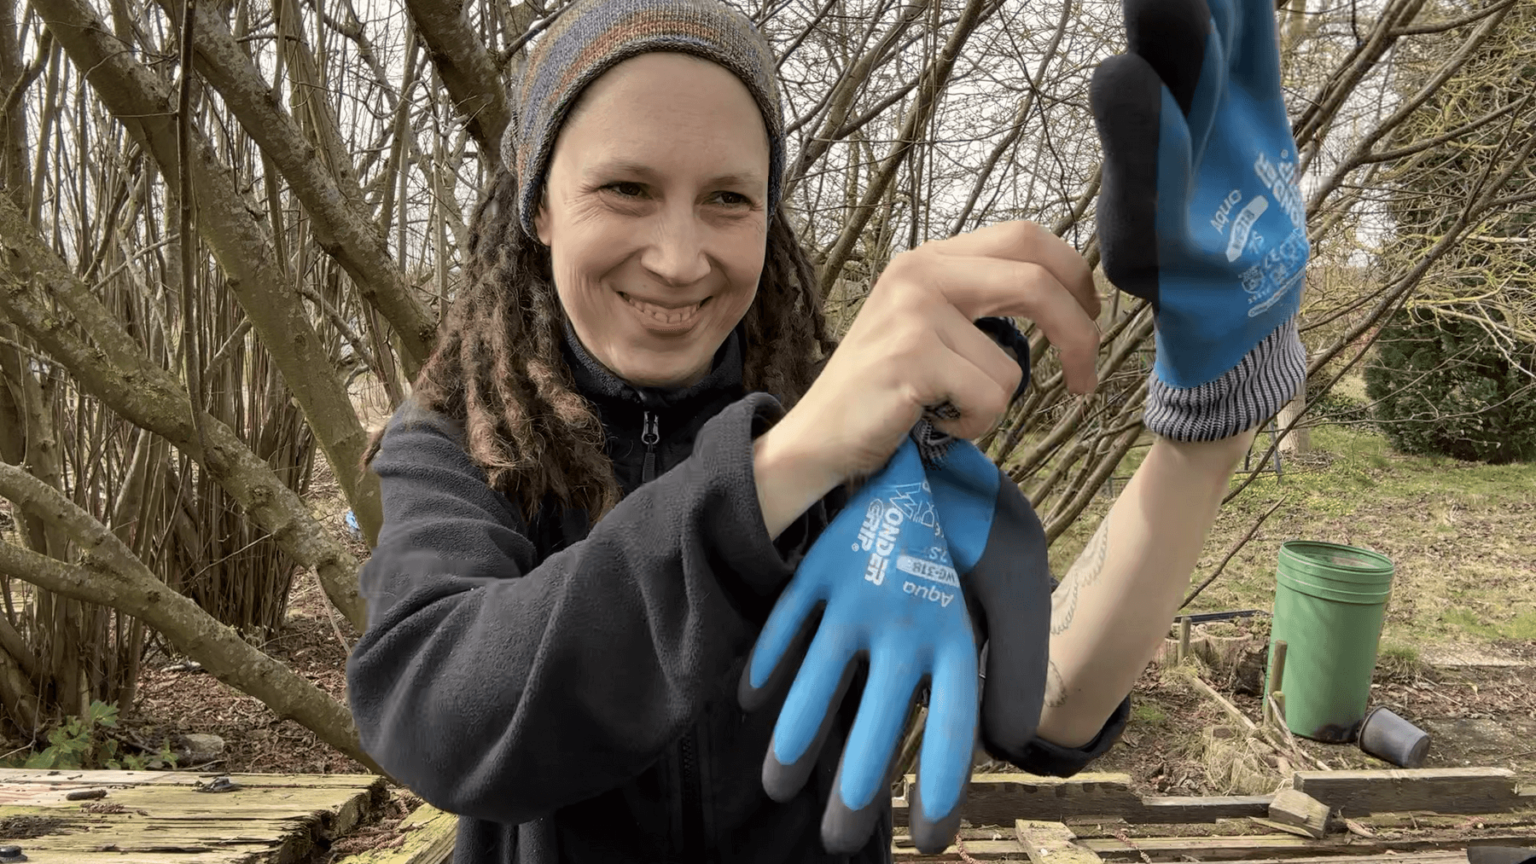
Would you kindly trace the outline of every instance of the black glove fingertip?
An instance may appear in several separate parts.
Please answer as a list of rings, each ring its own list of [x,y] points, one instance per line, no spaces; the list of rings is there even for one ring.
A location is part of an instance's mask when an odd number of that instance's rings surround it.
[[[1016,399],[1024,393],[1030,383],[1031,363],[1029,342],[1010,318],[989,316],[978,319],[974,322],[975,326],[987,333],[1001,347],[1011,352],[1021,369],[1022,376],[1012,398]]]
[[[846,666],[813,741],[800,758],[791,763],[781,763],[775,755],[775,741],[771,738],[765,759],[762,776],[764,790],[771,799],[780,803],[788,802],[802,789],[816,765],[838,715],[838,708],[844,700],[859,667],[857,661]]]
[[[1146,59],[1169,90],[1186,116],[1190,113],[1205,57],[1206,41],[1212,26],[1211,11],[1204,0],[1125,0],[1123,7],[1128,47],[1131,52]]]
[[[924,810],[920,790],[920,783],[909,784],[910,799],[908,803],[909,829],[914,844],[922,855],[939,855],[950,845],[957,835],[968,790],[968,778],[961,790],[955,806],[946,814],[937,819],[930,819]]]
[[[1151,301],[1156,309],[1158,298],[1158,249],[1156,229],[1159,136],[1163,85],[1145,59],[1133,53],[1106,58],[1095,70],[1090,86],[1090,104],[1104,153],[1102,187],[1096,213],[1104,270],[1111,282],[1124,291]]]

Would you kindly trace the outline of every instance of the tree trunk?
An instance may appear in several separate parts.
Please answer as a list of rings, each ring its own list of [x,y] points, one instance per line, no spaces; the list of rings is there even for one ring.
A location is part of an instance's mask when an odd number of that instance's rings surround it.
[[[221,681],[264,702],[280,719],[292,719],[315,732],[324,741],[374,771],[385,773],[362,749],[348,709],[298,674],[245,641],[231,628],[219,623],[185,596],[170,590],[109,530],[59,493],[13,466],[0,466],[0,495],[44,516],[51,526],[67,532],[88,554],[77,567],[7,544],[0,544],[0,573],[29,582],[57,594],[114,608],[145,621]]]
[[[302,565],[315,568],[330,600],[359,630],[366,629],[366,615],[357,586],[357,560],[317,522],[303,501],[225,424],[212,417],[203,417],[207,451],[199,443],[187,391],[168,371],[151,362],[115,319],[27,224],[21,212],[0,195],[0,309],[72,374],[82,390],[95,396],[132,423],[160,435],[196,461],[270,533],[281,548]],[[92,344],[87,347],[70,326],[61,326],[61,316],[88,334]],[[44,298],[51,294],[70,314],[53,311]]]
[[[1281,408],[1277,417],[1277,428],[1282,431],[1299,419],[1306,405],[1307,382],[1303,378],[1293,399]],[[1309,428],[1305,426],[1297,426],[1282,438],[1279,444],[1279,451],[1285,455],[1308,454],[1311,449]]]

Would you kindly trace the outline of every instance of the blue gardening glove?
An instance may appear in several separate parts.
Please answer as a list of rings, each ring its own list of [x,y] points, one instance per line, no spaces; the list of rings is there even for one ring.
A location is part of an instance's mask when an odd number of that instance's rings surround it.
[[[812,546],[778,600],[753,649],[741,686],[741,702],[749,711],[765,702],[777,676],[773,674],[807,626],[818,606],[824,607],[813,639],[783,705],[764,764],[764,790],[777,801],[788,800],[802,787],[813,767],[861,656],[868,661],[868,676],[856,718],[845,747],[822,824],[823,844],[829,852],[851,854],[866,844],[887,801],[900,737],[918,688],[927,678],[931,688],[917,783],[922,791],[909,810],[912,835],[920,850],[940,852],[954,836],[973,758],[978,704],[977,647],[959,580],[942,533],[916,442],[909,435],[882,470],[857,491]]]
[[[761,703],[787,669],[793,642],[804,640],[813,608],[826,604],[814,638],[781,713],[764,767],[764,786],[775,800],[787,800],[805,783],[853,676],[855,654],[864,654],[871,672],[823,821],[823,842],[830,851],[852,852],[867,842],[884,788],[888,785],[901,730],[917,685],[927,677],[932,690],[909,812],[913,841],[923,853],[936,854],[950,843],[958,827],[973,759],[978,681],[973,623],[991,634],[982,711],[987,742],[1002,759],[1020,753],[1035,735],[1046,682],[1051,586],[1043,527],[1020,491],[973,444],[944,437],[923,420],[882,471],[855,495],[814,545],[777,604],[756,645],[742,681],[741,700],[750,709]],[[1029,343],[1006,318],[982,318],[975,323],[1020,363],[1023,373],[1015,398],[1028,386]],[[962,586],[966,612],[955,598]]]
[[[969,441],[937,439],[923,449],[929,482],[952,557],[971,605],[972,625],[987,646],[981,708],[982,737],[993,757],[1017,763],[1035,736],[1043,705],[1048,672],[1052,579],[1049,568],[1048,545],[1042,524],[1018,486]],[[928,791],[919,782],[917,795]]]
[[[1103,181],[1097,213],[1105,274],[1121,289],[1150,301],[1156,316],[1156,360],[1149,386],[1145,425],[1157,434],[1179,440],[1218,440],[1265,422],[1292,397],[1305,375],[1305,355],[1295,327],[1309,251],[1303,203],[1295,183],[1296,150],[1282,98],[1273,0],[1122,0],[1129,53],[1105,59],[1093,76],[1089,99],[1104,150]]]

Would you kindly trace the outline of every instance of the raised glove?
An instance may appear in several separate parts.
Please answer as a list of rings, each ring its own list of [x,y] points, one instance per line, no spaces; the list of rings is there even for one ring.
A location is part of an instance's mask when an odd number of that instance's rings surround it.
[[[808,552],[778,600],[753,649],[741,686],[741,702],[749,711],[766,701],[770,678],[818,607],[824,606],[817,630],[783,705],[763,767],[764,790],[777,801],[789,800],[806,782],[861,656],[868,661],[868,675],[853,727],[849,734],[822,824],[823,844],[829,852],[849,854],[866,845],[887,798],[902,729],[920,684],[927,678],[930,692],[918,780],[921,793],[909,809],[912,835],[920,851],[940,852],[954,836],[973,758],[978,700],[977,647],[966,606],[914,439],[907,437],[883,470],[857,491]]]
[[[1034,738],[1044,700],[1048,670],[1052,582],[1045,531],[1027,499],[1011,480],[968,440],[952,440],[923,447],[929,481],[945,537],[971,607],[972,625],[986,646],[981,712],[983,739],[994,758],[1017,762]],[[928,791],[919,781],[915,797]]]
[[[1217,440],[1264,423],[1292,398],[1305,373],[1305,356],[1295,327],[1309,252],[1304,206],[1296,185],[1296,150],[1282,98],[1273,0],[1123,0],[1129,53],[1105,59],[1093,75],[1089,100],[1104,149],[1103,182],[1097,213],[1104,271],[1119,288],[1151,302],[1156,318],[1156,357],[1145,415],[1147,428],[1175,440]]]

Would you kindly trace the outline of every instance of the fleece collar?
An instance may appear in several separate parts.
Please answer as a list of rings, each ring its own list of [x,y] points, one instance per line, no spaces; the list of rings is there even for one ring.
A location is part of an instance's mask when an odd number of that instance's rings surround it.
[[[691,406],[713,401],[722,395],[739,396],[743,388],[744,376],[740,327],[733,329],[713,358],[711,370],[703,379],[687,387],[663,388],[634,386],[619,378],[590,355],[567,320],[564,324],[565,336],[563,350],[579,391],[593,401],[601,403],[625,403],[655,411]]]

